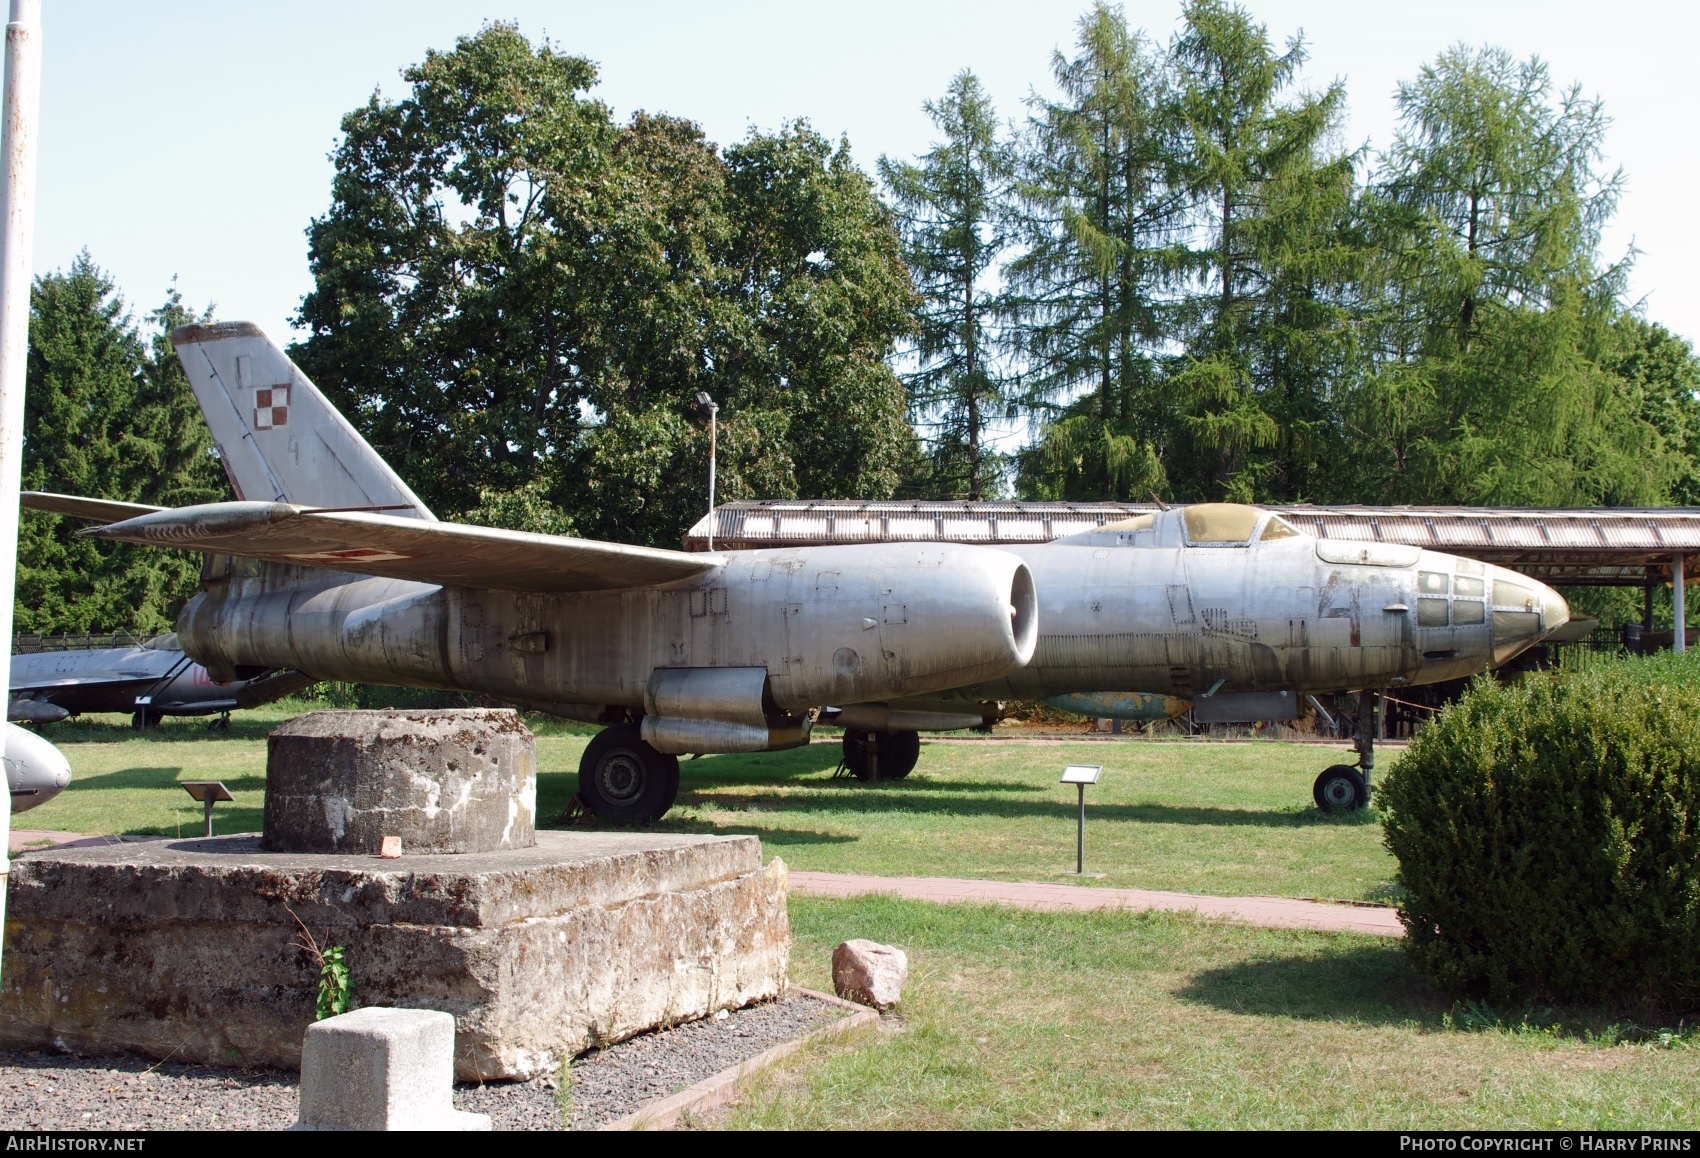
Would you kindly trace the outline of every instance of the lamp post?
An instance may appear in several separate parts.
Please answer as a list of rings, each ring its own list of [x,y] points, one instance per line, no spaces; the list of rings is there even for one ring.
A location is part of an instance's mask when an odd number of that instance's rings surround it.
[[[717,437],[717,403],[705,392],[699,392],[695,398],[698,409],[706,412],[710,420],[710,452],[708,490],[708,513],[709,517],[707,543],[708,550],[713,551],[716,477]]]
[[[0,188],[0,637],[9,658],[13,627],[25,380],[27,363],[40,91],[40,0],[10,0],[10,16],[6,31],[3,110],[0,114],[0,153],[5,167]],[[3,916],[9,856],[10,797],[0,813],[0,920]]]

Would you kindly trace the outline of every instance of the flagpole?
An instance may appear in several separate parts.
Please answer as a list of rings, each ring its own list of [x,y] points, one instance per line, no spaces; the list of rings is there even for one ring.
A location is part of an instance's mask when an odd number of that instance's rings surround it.
[[[28,351],[40,96],[40,0],[10,0],[10,14],[6,32],[3,109],[0,113],[0,156],[5,170],[0,178],[0,631],[10,672],[23,444],[24,396]],[[9,864],[10,794],[0,813],[0,931],[3,927],[6,886]],[[4,729],[0,729],[0,755],[4,755]]]

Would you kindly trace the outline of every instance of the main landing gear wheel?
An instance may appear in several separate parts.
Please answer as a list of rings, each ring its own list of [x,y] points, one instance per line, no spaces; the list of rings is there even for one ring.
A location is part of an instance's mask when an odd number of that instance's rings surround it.
[[[604,729],[587,746],[580,762],[578,794],[585,807],[599,819],[610,823],[639,824],[657,820],[669,810],[676,798],[680,781],[678,757],[660,752],[643,740],[636,724],[621,724]]]
[[[164,717],[161,711],[149,709],[142,709],[133,713],[131,723],[134,729],[141,730],[156,727],[161,723]]]
[[[1364,778],[1357,769],[1347,765],[1335,765],[1324,770],[1315,781],[1313,795],[1317,806],[1322,812],[1353,811],[1365,807],[1369,801],[1369,791]]]
[[[856,778],[863,781],[903,779],[912,771],[918,762],[920,747],[919,734],[911,731],[893,732],[870,732],[858,729],[845,729],[843,741],[843,763]]]

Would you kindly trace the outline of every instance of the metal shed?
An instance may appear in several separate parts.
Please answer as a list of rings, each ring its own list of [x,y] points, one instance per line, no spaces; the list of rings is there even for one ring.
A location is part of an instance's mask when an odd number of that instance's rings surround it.
[[[1555,586],[1627,586],[1647,589],[1670,582],[1676,561],[1700,554],[1700,508],[1599,508],[1577,509],[1327,506],[1265,505],[1299,528],[1318,537],[1412,544],[1510,567]],[[740,549],[869,542],[942,541],[985,544],[1036,544],[1156,508],[1153,503],[991,502],[876,502],[845,500],[760,500],[724,504],[695,524],[683,538],[686,550],[707,550],[711,525],[715,548]],[[1683,567],[1684,583],[1693,582],[1694,567]]]

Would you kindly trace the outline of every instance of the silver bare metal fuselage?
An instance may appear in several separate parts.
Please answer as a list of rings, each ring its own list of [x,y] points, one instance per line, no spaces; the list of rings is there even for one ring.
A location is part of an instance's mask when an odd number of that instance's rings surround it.
[[[591,705],[640,708],[657,669],[764,668],[772,707],[794,713],[825,704],[919,695],[1005,675],[1030,657],[1035,637],[1033,589],[1025,567],[1010,554],[950,543],[739,551],[700,578],[618,591],[545,594],[459,588],[238,560],[216,567],[178,621],[184,648],[218,677],[244,666],[286,666],[323,678],[476,691],[543,708]]]
[[[1503,663],[1564,621],[1568,613],[1562,599],[1544,585],[1503,569],[1437,552],[1298,536],[1234,546],[1122,546],[1085,541],[1012,548],[1028,564],[1041,598],[1040,634],[1033,661],[1007,678],[957,689],[949,699],[1046,698],[1074,693],[1136,691],[1185,699],[1213,692],[1330,692],[1431,683],[1470,676]]]

